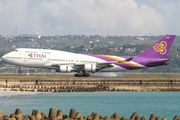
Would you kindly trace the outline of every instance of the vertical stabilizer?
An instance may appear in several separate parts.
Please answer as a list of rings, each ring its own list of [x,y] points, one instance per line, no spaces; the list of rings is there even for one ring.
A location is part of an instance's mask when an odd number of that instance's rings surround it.
[[[168,53],[171,46],[176,36],[174,35],[167,35],[165,36],[157,42],[143,52],[139,55],[137,56],[139,57],[154,58],[166,58],[167,53]]]

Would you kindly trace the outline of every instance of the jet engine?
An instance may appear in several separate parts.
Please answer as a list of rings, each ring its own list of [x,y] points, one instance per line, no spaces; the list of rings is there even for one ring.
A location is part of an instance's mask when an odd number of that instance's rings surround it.
[[[84,67],[85,71],[91,72],[95,72],[96,70],[96,65],[94,64],[85,64]]]
[[[58,67],[60,68],[55,70],[57,71],[55,72],[59,72],[66,73],[71,72],[72,68],[71,66],[66,65],[62,65]]]

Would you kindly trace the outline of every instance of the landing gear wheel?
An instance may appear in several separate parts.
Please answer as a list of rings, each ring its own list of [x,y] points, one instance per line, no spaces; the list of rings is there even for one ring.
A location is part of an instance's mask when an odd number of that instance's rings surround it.
[[[81,76],[85,77],[90,77],[90,74],[88,73],[86,73]]]
[[[76,74],[73,76],[78,77],[79,77],[79,74]]]
[[[86,74],[82,74],[82,77],[86,77]]]
[[[82,75],[80,74],[76,74],[73,76],[78,77],[82,77]]]
[[[90,74],[89,73],[85,73],[83,74],[76,74],[73,76],[78,77],[90,77]]]
[[[88,73],[86,73],[86,77],[90,77],[90,74]]]
[[[23,72],[19,71],[17,72],[20,74]]]
[[[82,74],[78,74],[79,76],[77,77],[82,77]]]
[[[21,73],[21,68],[19,67],[18,73],[21,74],[22,72]]]

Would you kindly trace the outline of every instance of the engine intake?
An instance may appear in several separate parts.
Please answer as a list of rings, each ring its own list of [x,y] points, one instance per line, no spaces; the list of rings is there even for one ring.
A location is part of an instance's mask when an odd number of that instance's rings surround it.
[[[56,69],[56,72],[68,73],[71,72],[72,68],[71,66],[66,65],[63,65],[59,66],[59,69]]]
[[[96,70],[96,65],[94,64],[85,64],[84,67],[85,71],[91,72],[95,72]]]

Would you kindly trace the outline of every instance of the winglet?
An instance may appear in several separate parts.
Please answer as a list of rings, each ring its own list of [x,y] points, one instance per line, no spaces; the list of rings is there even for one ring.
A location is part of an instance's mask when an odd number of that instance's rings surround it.
[[[154,58],[166,58],[166,56],[176,36],[177,35],[167,35],[165,36],[157,42],[147,49],[142,53],[139,55],[137,56],[139,57]]]

